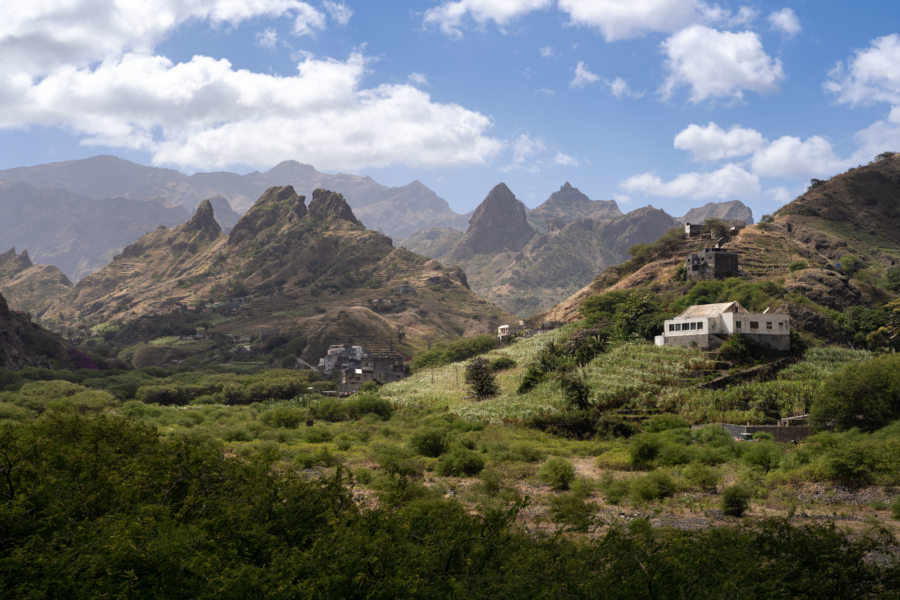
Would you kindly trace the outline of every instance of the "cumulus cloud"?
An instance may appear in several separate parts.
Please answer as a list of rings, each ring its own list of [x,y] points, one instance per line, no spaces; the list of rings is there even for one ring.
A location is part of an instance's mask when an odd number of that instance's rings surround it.
[[[606,80],[605,83],[609,88],[612,95],[617,98],[641,98],[644,94],[640,92],[632,90],[624,79],[620,77],[617,77],[612,80]]]
[[[759,178],[735,164],[728,164],[717,170],[710,172],[696,172],[684,173],[669,181],[664,181],[653,173],[645,173],[633,176],[620,183],[622,189],[629,192],[671,198],[684,198],[699,199],[718,198],[722,199],[739,197],[756,196],[760,190]]]
[[[630,0],[626,2],[619,0],[558,0],[559,9],[567,13],[572,24],[597,28],[608,42],[641,36],[648,32],[672,32],[690,24],[700,18],[699,2],[688,0]]]
[[[428,86],[429,83],[427,78],[424,74],[417,72],[409,73],[408,80],[411,84],[421,87]]]
[[[575,75],[573,79],[570,83],[570,87],[575,88],[581,88],[597,82],[601,80],[600,76],[593,73],[588,69],[583,61],[579,61],[575,68]]]
[[[491,21],[501,28],[507,25],[514,20],[534,11],[547,8],[552,4],[552,0],[458,0],[443,3],[426,11],[424,17],[424,25],[429,26],[436,26],[444,33],[453,37],[461,37],[465,25],[468,18],[472,19],[479,25],[483,25]]]
[[[276,30],[269,28],[256,34],[256,44],[263,48],[271,49],[275,47],[277,43],[278,37]]]
[[[772,28],[788,36],[792,37],[798,34],[802,29],[799,20],[794,12],[791,8],[784,8],[779,11],[772,12],[768,17],[770,23]]]
[[[751,167],[754,173],[763,177],[801,177],[830,175],[849,167],[848,162],[836,156],[830,142],[821,136],[813,136],[804,140],[791,136],[782,136],[755,152],[751,160]]]
[[[521,164],[538,153],[545,149],[545,143],[539,138],[534,138],[527,134],[520,134],[513,144],[513,151],[514,153],[513,162],[517,164]]]
[[[555,50],[550,46],[546,46],[539,48],[539,53],[542,58],[551,58],[555,56]]]
[[[858,132],[854,137],[860,146],[858,151],[854,157],[855,162],[865,162],[886,151],[900,151],[900,107],[894,106],[891,110],[887,118],[877,121],[870,126]]]
[[[690,87],[690,99],[694,104],[708,99],[725,98],[742,99],[745,89],[762,93],[776,91],[784,76],[780,61],[767,55],[757,34],[749,31],[737,33],[717,30],[701,25],[694,25],[673,35],[661,44],[667,57],[666,64],[670,72],[661,89],[664,98],[670,98],[675,89],[683,85]]]
[[[733,125],[727,132],[713,122],[709,122],[704,128],[693,123],[677,134],[674,139],[674,148],[691,152],[694,160],[712,161],[749,155],[763,147],[765,143],[763,136],[756,130]]]
[[[579,161],[575,158],[569,155],[559,151],[558,150],[554,157],[553,162],[555,165],[562,166],[576,167],[579,166]]]
[[[339,25],[344,26],[348,24],[354,12],[348,5],[343,2],[336,2],[329,0],[325,0],[324,6],[330,17]]]
[[[148,53],[169,32],[188,20],[199,19],[216,25],[227,24],[232,25],[254,17],[294,16],[294,34],[304,35],[324,26],[324,16],[309,4],[298,0],[255,0],[251,2],[236,2],[232,0],[212,0],[185,2],[181,0],[159,0],[135,2],[123,2],[115,0],[69,0],[65,2],[4,2],[3,18],[0,22],[0,71],[26,73],[38,77],[64,65],[81,67],[98,62],[117,58],[127,52]]]
[[[487,163],[504,145],[487,134],[492,125],[490,118],[457,105],[434,102],[426,93],[408,84],[361,87],[368,60],[357,52],[344,61],[304,58],[298,65],[297,75],[285,77],[234,69],[228,61],[199,56],[177,65],[165,57],[129,54],[94,68],[64,67],[38,81],[19,76],[0,77],[0,128],[14,128],[29,124],[67,127],[84,137],[84,143],[145,150],[151,154],[154,163],[197,168],[220,168],[232,165],[269,166],[290,156],[327,169],[355,169],[400,163],[412,166],[439,166]]]
[[[831,72],[829,78],[824,85],[827,90],[835,94],[839,102],[855,105],[876,102],[885,102],[895,105],[900,105],[900,71],[897,67],[900,62],[900,35],[893,34],[874,39],[869,48],[856,51],[846,64],[839,62]]]

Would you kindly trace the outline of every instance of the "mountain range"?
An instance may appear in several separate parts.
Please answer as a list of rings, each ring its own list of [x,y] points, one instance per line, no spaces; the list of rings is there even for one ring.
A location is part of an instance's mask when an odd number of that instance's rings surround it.
[[[205,339],[221,335],[258,340],[274,334],[291,342],[306,360],[317,359],[332,343],[353,342],[374,349],[393,349],[409,355],[435,341],[486,332],[509,316],[476,296],[469,288],[462,270],[444,268],[436,261],[393,246],[392,240],[381,233],[364,228],[340,193],[316,189],[309,204],[288,185],[268,189],[226,235],[216,221],[212,204],[203,200],[190,220],[174,228],[159,227],[125,248],[109,265],[88,276],[40,310],[42,322],[82,338],[150,319],[175,320],[203,330]]]
[[[793,328],[831,341],[846,342],[848,320],[842,313],[858,306],[878,308],[896,296],[887,283],[900,275],[900,154],[886,153],[872,163],[849,170],[826,181],[814,180],[806,192],[759,223],[736,232],[720,247],[738,253],[741,282],[752,283],[741,290],[750,303],[755,293],[772,302],[769,308],[790,313]],[[533,319],[567,322],[579,319],[579,308],[588,298],[607,291],[645,290],[677,297],[691,290],[693,284],[684,280],[683,272],[686,256],[712,243],[709,237],[668,236],[664,240],[645,246],[639,256],[619,265],[611,266],[597,276],[595,280],[562,302]],[[707,301],[723,301],[710,296]]]
[[[465,232],[446,228],[427,230],[404,240],[404,246],[415,252],[436,258],[446,264],[459,265],[465,271],[473,290],[506,310],[524,316],[548,308],[592,280],[596,273],[627,258],[629,248],[636,244],[654,241],[668,229],[677,225],[677,221],[663,211],[649,206],[623,214],[614,201],[593,201],[567,182],[544,203],[529,211],[504,183],[495,186],[475,211]]]

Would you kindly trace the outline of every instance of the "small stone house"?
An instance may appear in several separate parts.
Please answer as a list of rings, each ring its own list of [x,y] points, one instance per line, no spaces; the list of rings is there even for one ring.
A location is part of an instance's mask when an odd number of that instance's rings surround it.
[[[735,333],[741,333],[762,346],[779,351],[788,351],[790,347],[789,315],[765,312],[761,313],[750,313],[736,301],[734,302],[691,306],[676,317],[665,321],[663,334],[655,337],[656,346],[664,345],[690,347],[707,350],[717,348]]]
[[[701,224],[691,223],[684,223],[684,232],[686,236],[691,237],[701,235],[702,228]]]
[[[685,266],[687,280],[721,279],[738,275],[738,253],[718,247],[706,248],[700,252],[690,255],[686,260]]]

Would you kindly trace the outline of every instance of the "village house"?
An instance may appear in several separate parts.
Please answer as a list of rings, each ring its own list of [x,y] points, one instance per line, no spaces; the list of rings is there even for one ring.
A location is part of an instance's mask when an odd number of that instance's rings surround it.
[[[334,371],[350,367],[360,367],[365,351],[361,346],[356,346],[349,344],[336,344],[329,347],[326,356],[319,359],[317,369],[324,374],[329,374]]]
[[[701,251],[687,257],[685,265],[687,280],[694,280],[719,279],[738,276],[738,254],[716,246],[712,248],[705,248]]]
[[[684,223],[684,232],[687,237],[691,237],[701,235],[702,228],[701,224],[691,223]]]
[[[347,395],[357,392],[365,383],[372,381],[381,384],[400,380],[408,375],[408,366],[403,356],[395,352],[373,352],[364,354],[359,365],[345,368],[341,370],[340,394]]]
[[[750,313],[736,301],[734,302],[691,306],[676,317],[665,321],[663,334],[655,338],[656,345],[692,347],[705,350],[718,348],[731,336],[737,333],[741,333],[762,346],[779,351],[788,351],[790,347],[789,315],[771,313],[767,311],[762,313]]]
[[[525,330],[525,325],[523,320],[519,320],[517,324],[509,325],[511,324],[505,324],[498,326],[497,334],[498,340],[502,343],[507,340],[510,336],[521,332]]]

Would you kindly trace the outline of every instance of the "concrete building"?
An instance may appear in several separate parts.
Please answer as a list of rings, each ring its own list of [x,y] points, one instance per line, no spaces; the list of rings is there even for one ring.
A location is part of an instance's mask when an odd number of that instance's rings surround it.
[[[351,366],[341,370],[340,394],[347,395],[356,393],[366,382],[373,381],[380,384],[401,380],[408,375],[408,366],[403,356],[395,352],[372,352],[364,355],[361,360],[359,366]]]
[[[684,223],[684,232],[686,236],[691,237],[696,236],[701,234],[702,227],[701,224]]]
[[[722,279],[728,277],[738,276],[738,254],[718,247],[704,249],[696,254],[692,254],[685,260],[686,276],[688,280]]]
[[[779,351],[788,351],[790,347],[789,315],[764,312],[765,313],[750,313],[737,302],[715,304],[693,305],[676,317],[665,321],[663,335],[656,337],[655,341],[658,346],[668,345],[673,346],[693,347],[704,350],[717,348],[735,333],[741,333],[760,345]]]

